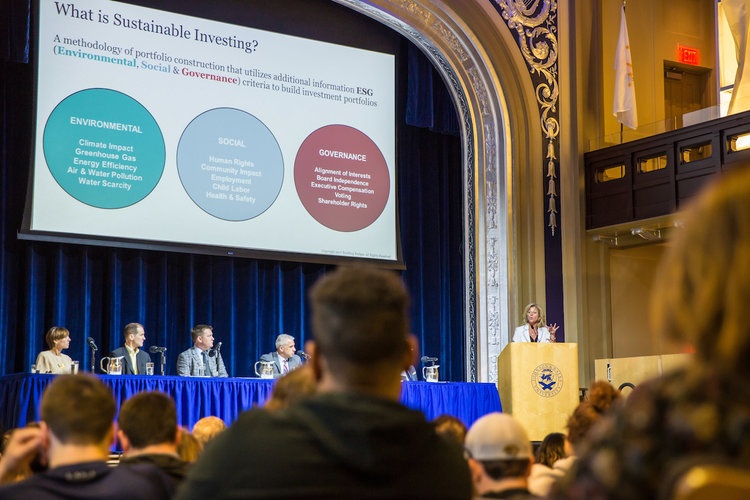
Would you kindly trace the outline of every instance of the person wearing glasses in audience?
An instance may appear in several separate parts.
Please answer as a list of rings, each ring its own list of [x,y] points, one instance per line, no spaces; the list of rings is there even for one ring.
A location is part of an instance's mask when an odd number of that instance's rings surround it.
[[[296,353],[295,339],[289,334],[280,334],[277,338],[275,343],[276,347],[276,351],[262,355],[259,360],[262,362],[273,362],[273,377],[277,378],[295,369],[302,365],[302,360]]]

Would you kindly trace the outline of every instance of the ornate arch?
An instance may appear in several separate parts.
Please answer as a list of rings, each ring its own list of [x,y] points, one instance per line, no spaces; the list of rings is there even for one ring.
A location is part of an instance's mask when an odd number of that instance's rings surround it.
[[[434,1],[390,0],[333,0],[386,24],[409,39],[432,60],[453,96],[459,115],[463,148],[464,225],[466,255],[464,265],[467,288],[465,292],[467,369],[466,378],[471,381],[497,381],[496,357],[510,339],[510,293],[518,287],[517,277],[522,260],[535,257],[519,255],[519,226],[533,215],[522,213],[521,205],[512,187],[533,176],[529,166],[541,165],[545,155],[540,150],[542,136],[536,91],[521,51],[498,11],[490,2],[460,0]]]

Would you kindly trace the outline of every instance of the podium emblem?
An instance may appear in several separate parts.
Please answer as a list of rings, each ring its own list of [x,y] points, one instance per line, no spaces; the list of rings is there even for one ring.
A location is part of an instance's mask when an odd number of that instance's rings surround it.
[[[532,386],[537,394],[543,397],[552,397],[558,394],[562,390],[563,384],[563,374],[559,368],[552,364],[545,363],[536,367],[532,373],[531,380]]]

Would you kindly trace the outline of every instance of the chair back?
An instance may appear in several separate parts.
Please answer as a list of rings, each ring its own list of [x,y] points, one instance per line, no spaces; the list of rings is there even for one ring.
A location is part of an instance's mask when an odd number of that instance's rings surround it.
[[[671,500],[729,500],[750,499],[750,470],[730,465],[712,465],[697,465],[686,470],[673,484]]]

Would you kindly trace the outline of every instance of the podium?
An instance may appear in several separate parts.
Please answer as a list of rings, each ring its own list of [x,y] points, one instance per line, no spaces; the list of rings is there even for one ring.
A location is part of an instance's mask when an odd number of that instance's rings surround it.
[[[559,432],[566,433],[567,420],[579,402],[578,351],[576,343],[509,343],[497,358],[498,389],[504,411],[511,414],[522,422],[531,440],[540,441],[550,432]]]
[[[660,376],[664,373],[671,371],[690,362],[693,356],[692,354],[666,354],[660,355],[617,358],[595,359],[595,380],[607,380],[616,388],[620,389],[624,395],[629,395],[628,387],[633,388],[642,382],[646,380]]]

